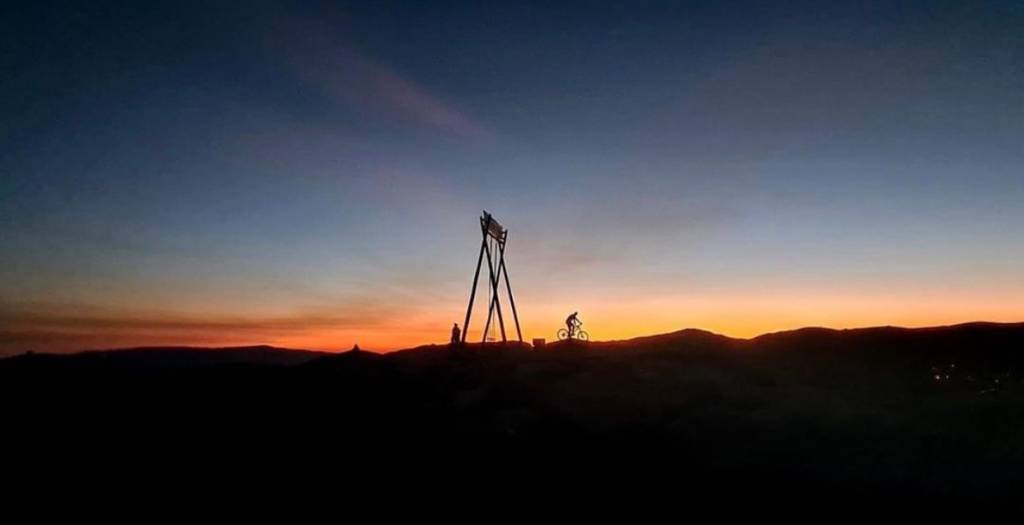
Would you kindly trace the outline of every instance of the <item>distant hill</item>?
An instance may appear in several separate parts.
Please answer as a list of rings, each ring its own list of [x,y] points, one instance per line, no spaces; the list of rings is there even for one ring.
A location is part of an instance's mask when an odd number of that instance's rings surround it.
[[[586,346],[605,350],[647,351],[661,350],[674,348],[692,351],[737,348],[744,345],[745,340],[733,338],[703,330],[693,329],[686,329],[674,332],[641,337],[624,340],[587,343]],[[560,341],[552,344],[556,349],[562,346],[580,346],[572,341]]]
[[[65,366],[79,366],[91,364],[100,364],[112,366],[125,366],[171,368],[232,364],[288,365],[299,365],[330,354],[326,352],[283,348],[262,345],[258,346],[210,348],[196,347],[141,347],[135,348],[87,351],[71,354],[24,354],[6,359],[11,362],[27,362]]]
[[[548,343],[540,352],[585,350],[592,352],[630,352],[634,353],[663,352],[700,353],[726,351],[759,352],[826,352],[831,351],[854,352],[894,352],[902,354],[968,354],[983,352],[1024,359],[1024,323],[994,323],[976,322],[949,326],[920,328],[878,327],[851,329],[835,329],[811,327],[762,335],[750,339],[734,338],[698,329],[686,329],[674,332],[614,341],[595,341],[583,343],[576,341],[557,341]],[[496,343],[466,345],[465,350],[525,350],[533,347],[513,342],[504,345]],[[393,356],[405,356],[451,350],[448,345],[426,345],[387,354]]]
[[[1008,364],[1024,364],[1024,323],[986,323],[978,322],[951,326],[910,329],[897,327],[881,327],[839,330],[820,328],[807,328],[793,331],[762,335],[749,341],[751,348],[767,352],[837,352],[847,354],[869,354],[873,356],[964,360],[974,362],[1002,362]]]

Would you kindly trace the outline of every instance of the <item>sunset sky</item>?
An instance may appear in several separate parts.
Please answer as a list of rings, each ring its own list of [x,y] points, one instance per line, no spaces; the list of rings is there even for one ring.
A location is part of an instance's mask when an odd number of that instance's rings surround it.
[[[566,315],[577,309],[593,339],[615,339],[694,327],[740,337],[805,326],[933,325],[973,321],[1024,321],[1024,2],[576,2],[555,7],[553,2],[210,2],[95,2],[12,2],[0,11],[0,354],[166,344],[210,345],[265,344],[335,350],[354,345],[381,351],[446,340],[452,322],[462,323],[480,241],[477,217],[486,208],[510,229],[507,261],[525,336],[551,338]],[[478,339],[482,317],[476,318],[469,338]]]

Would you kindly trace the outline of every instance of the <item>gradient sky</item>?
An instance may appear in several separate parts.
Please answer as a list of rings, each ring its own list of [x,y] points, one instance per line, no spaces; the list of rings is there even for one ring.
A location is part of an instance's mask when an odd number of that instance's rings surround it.
[[[526,337],[550,337],[567,313],[578,309],[593,338],[613,339],[696,326],[739,337],[802,326],[931,325],[975,320],[1024,321],[1024,5],[1020,2],[575,2],[553,7],[554,2],[311,2],[307,3],[90,2],[4,2],[0,18],[0,353],[160,344],[225,345],[259,343],[326,349],[388,349],[446,340],[452,321],[462,321],[479,242],[478,214],[487,208],[511,230],[507,260]]]

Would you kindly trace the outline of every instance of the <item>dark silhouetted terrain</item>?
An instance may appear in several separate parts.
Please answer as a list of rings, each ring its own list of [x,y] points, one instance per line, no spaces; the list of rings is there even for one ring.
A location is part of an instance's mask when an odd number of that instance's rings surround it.
[[[901,499],[947,497],[961,502],[1014,499],[1024,480],[1024,325],[974,324],[932,329],[801,330],[739,340],[693,330],[618,342],[556,343],[538,351],[515,345],[472,346],[453,352],[445,346],[427,346],[383,355],[360,351],[332,355],[264,347],[220,350],[152,349],[88,353],[69,356],[29,355],[0,360],[0,379],[8,438],[39,446],[121,458],[144,451],[179,457],[289,458],[303,465],[381,457],[408,462],[470,463],[494,471],[540,468],[549,482],[585,475],[594,483],[607,477],[622,482],[621,471],[678,484],[770,490],[854,494]]]

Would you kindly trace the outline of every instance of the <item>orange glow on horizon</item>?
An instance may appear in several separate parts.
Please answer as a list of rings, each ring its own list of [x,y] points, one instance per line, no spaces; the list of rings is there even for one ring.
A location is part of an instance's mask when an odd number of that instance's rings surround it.
[[[975,321],[1018,322],[1024,320],[1022,302],[1007,299],[967,305],[963,303],[954,308],[937,301],[918,301],[877,298],[836,297],[826,300],[804,297],[722,298],[618,301],[607,305],[594,304],[578,307],[584,326],[594,340],[616,340],[671,332],[687,328],[697,328],[736,338],[750,338],[767,333],[817,326],[839,329],[889,325],[913,328],[956,324]],[[452,321],[461,324],[464,311],[456,311],[447,318],[425,316],[400,326],[358,330],[322,330],[279,339],[274,344],[291,347],[344,351],[356,344],[365,349],[389,351],[429,344],[446,344]],[[571,309],[546,305],[520,313],[524,340],[528,342],[535,338],[552,339]],[[468,339],[476,341],[480,340],[484,316],[474,312]],[[507,320],[506,336],[515,340],[515,330],[511,320]],[[496,325],[491,336],[500,337]]]
[[[696,328],[738,338],[748,338],[772,332],[815,326],[841,329],[885,325],[916,327],[947,325],[973,321],[1016,322],[1024,321],[1024,298],[1007,294],[919,294],[913,297],[863,293],[832,294],[824,298],[814,294],[717,294],[699,296],[617,299],[586,297],[575,305],[536,301],[528,295],[518,298],[524,341],[540,338],[552,340],[567,314],[577,309],[592,340],[616,340]],[[283,347],[345,352],[355,344],[364,349],[384,352],[421,345],[447,343],[452,322],[463,323],[464,305],[451,301],[432,312],[413,309],[383,317],[367,316],[364,324],[356,314],[339,318],[311,315],[288,318],[217,318],[213,316],[180,316],[152,314],[141,318],[109,312],[103,317],[85,318],[43,313],[9,317],[4,321],[9,335],[0,352],[10,354],[27,350],[57,351],[144,346],[235,346],[265,344]],[[484,320],[484,310],[477,310],[470,324],[469,340],[479,341]],[[509,315],[505,329],[510,340],[515,338],[514,326]]]

